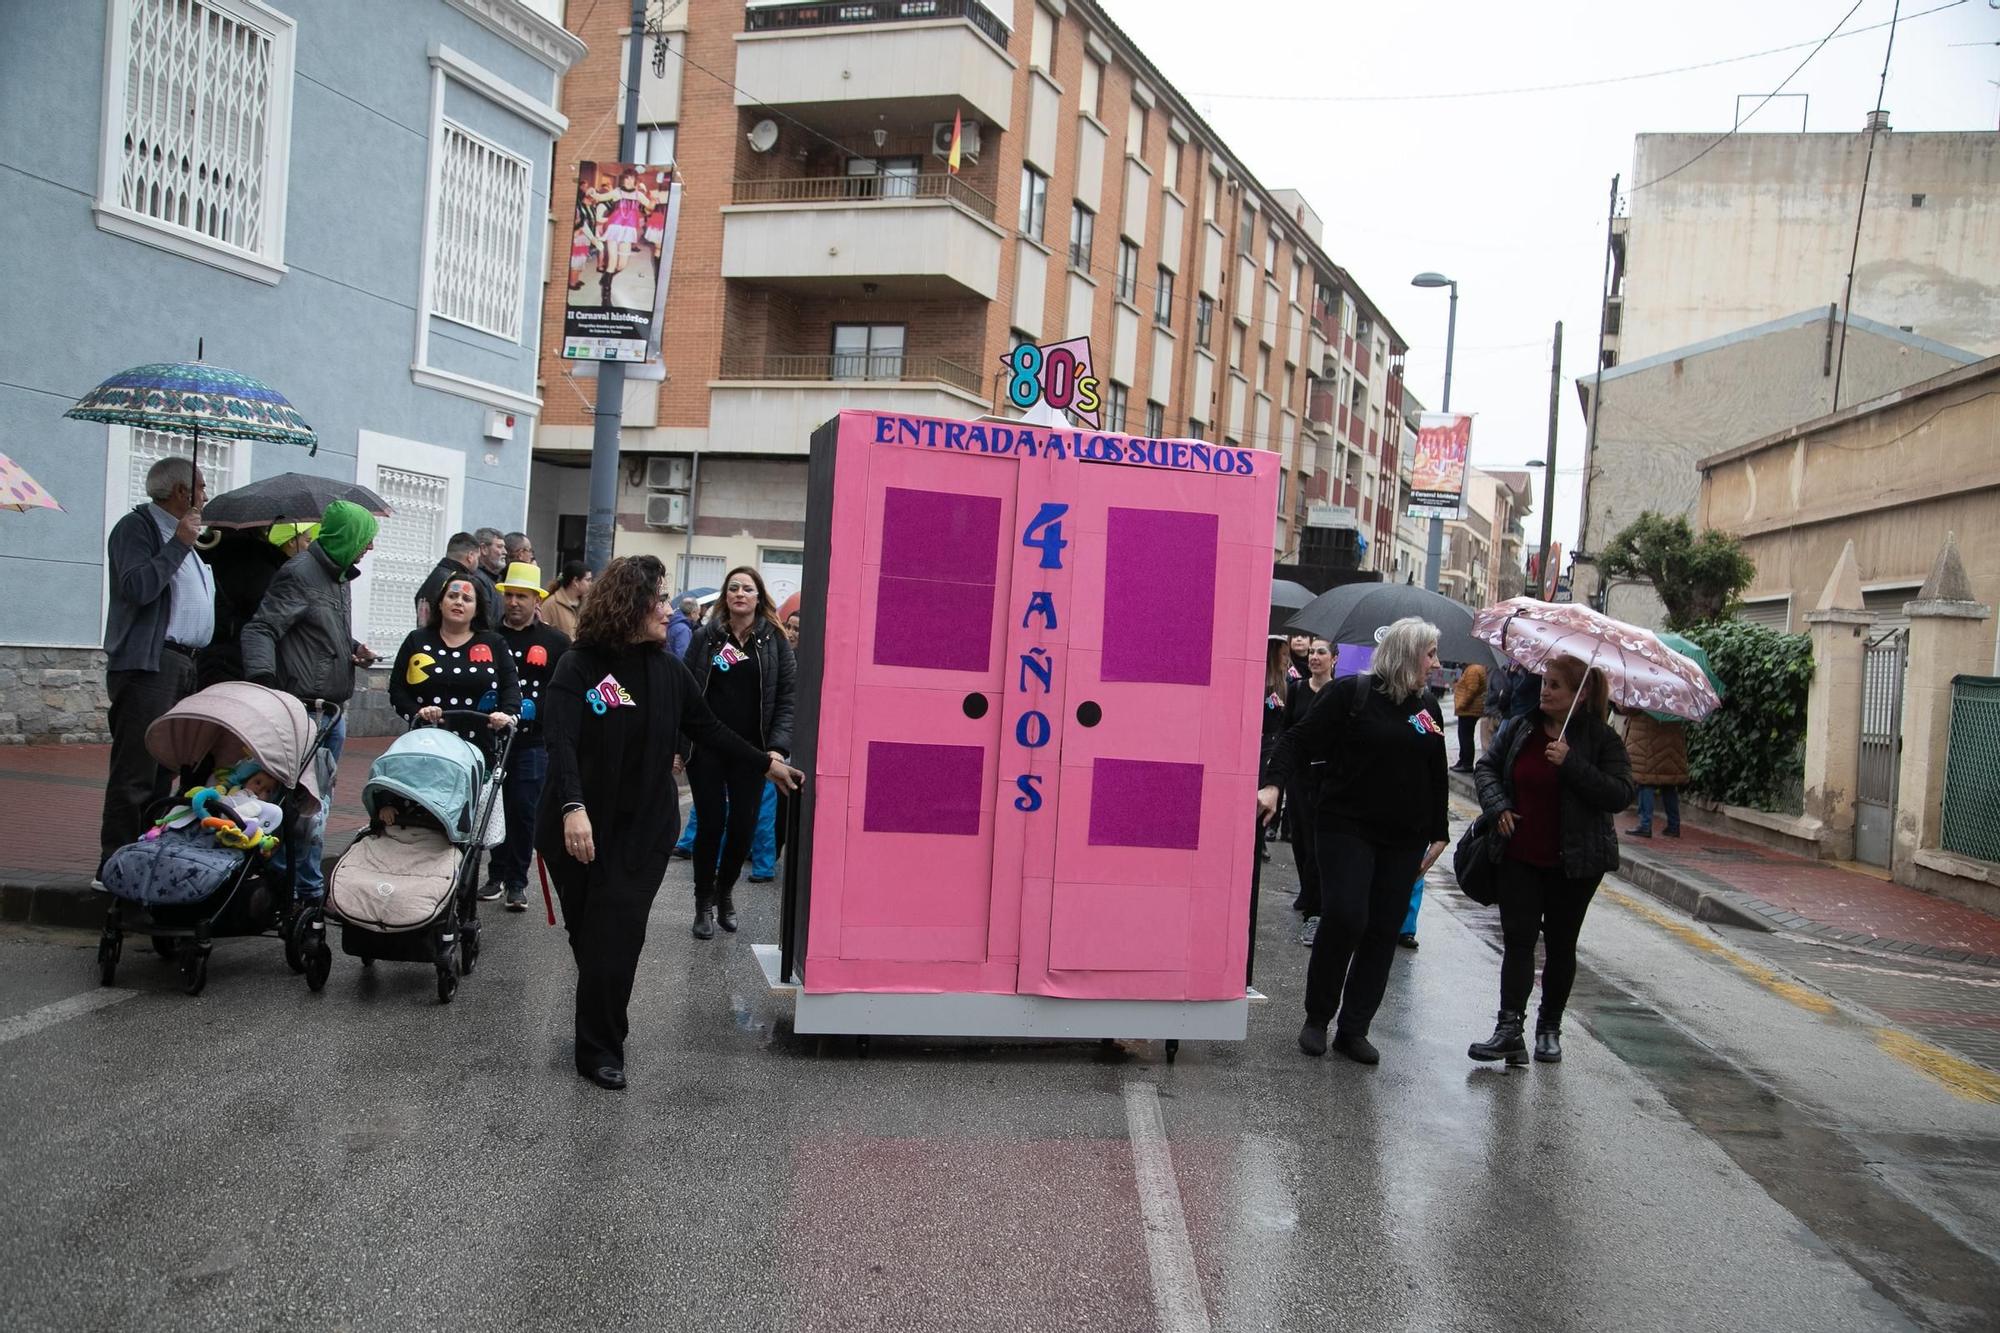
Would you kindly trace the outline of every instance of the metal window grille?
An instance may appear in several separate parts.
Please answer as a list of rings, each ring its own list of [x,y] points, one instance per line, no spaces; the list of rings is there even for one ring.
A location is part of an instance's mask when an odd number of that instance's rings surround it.
[[[512,341],[520,337],[525,270],[530,174],[528,161],[506,152],[446,120],[442,128],[437,209],[431,241],[434,257],[432,313]]]
[[[694,588],[718,588],[728,565],[724,556],[714,555],[683,555],[678,558],[678,585],[677,592],[682,593]]]
[[[129,0],[129,59],[124,74],[122,154],[117,202],[125,208],[168,225],[255,253],[266,253],[268,138],[279,71],[272,36],[216,6],[195,0]]]
[[[372,584],[367,641],[381,654],[390,656],[415,624],[413,612],[414,597],[444,551],[449,485],[446,478],[382,465],[373,486],[392,512],[381,520],[367,574]]]
[[[1941,843],[1944,850],[1987,861],[2000,862],[2000,801],[1996,801],[1996,774],[2000,774],[2000,677],[1957,676],[1953,681],[1947,758],[1943,788]]]
[[[128,501],[133,507],[147,502],[146,477],[152,466],[163,458],[194,456],[212,495],[230,488],[234,461],[234,441],[202,439],[196,456],[193,438],[136,428],[131,430],[128,457]]]

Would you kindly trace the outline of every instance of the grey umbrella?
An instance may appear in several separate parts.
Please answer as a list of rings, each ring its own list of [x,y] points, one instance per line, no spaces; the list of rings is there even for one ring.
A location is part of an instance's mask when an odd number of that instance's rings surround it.
[[[1314,600],[1315,594],[1298,583],[1282,579],[1272,579],[1271,604],[1272,608],[1301,609],[1307,606]]]
[[[1444,662],[1490,666],[1496,661],[1491,647],[1472,635],[1473,611],[1448,597],[1408,584],[1356,583],[1333,588],[1291,617],[1286,628],[1302,630],[1335,643],[1373,645],[1376,631],[1402,618],[1415,616],[1436,626],[1440,632],[1439,655]]]
[[[339,499],[354,502],[378,517],[390,515],[390,506],[368,487],[310,474],[286,472],[210,498],[202,509],[202,522],[209,527],[235,529],[257,527],[281,522],[317,523],[328,504]]]

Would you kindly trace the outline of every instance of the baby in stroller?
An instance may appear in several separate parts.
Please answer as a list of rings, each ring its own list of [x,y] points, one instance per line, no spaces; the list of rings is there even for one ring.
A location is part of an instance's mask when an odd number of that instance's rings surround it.
[[[195,824],[212,831],[218,845],[238,850],[253,850],[268,858],[278,847],[285,816],[279,802],[289,793],[286,784],[253,759],[246,759],[230,769],[217,771],[209,786],[193,788],[186,795],[187,804],[173,808],[144,835],[148,840]],[[217,807],[229,814],[217,814]]]

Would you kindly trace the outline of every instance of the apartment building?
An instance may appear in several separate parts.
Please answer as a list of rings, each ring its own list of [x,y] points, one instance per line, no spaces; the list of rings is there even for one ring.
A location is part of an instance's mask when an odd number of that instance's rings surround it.
[[[796,584],[804,530],[805,453],[812,428],[843,408],[877,408],[968,418],[994,411],[1002,400],[1002,359],[1017,343],[1089,336],[1109,428],[1137,435],[1189,437],[1276,450],[1286,461],[1273,554],[1297,552],[1313,518],[1382,552],[1392,550],[1404,343],[1352,279],[1320,247],[1320,220],[1295,192],[1267,190],[1096,4],[1083,0],[869,0],[840,4],[693,0],[668,7],[665,36],[645,38],[640,156],[677,163],[685,188],[664,336],[664,381],[627,380],[617,549],[661,554],[684,587],[712,583],[733,563],[758,564],[779,588]],[[595,385],[587,370],[545,352],[529,529],[543,551],[581,554]],[[568,198],[577,161],[614,159],[626,9],[613,3],[569,9],[589,52],[568,75],[554,199]],[[951,175],[945,159],[955,115],[962,122],[963,169]],[[559,326],[563,279],[551,280],[544,334]]]

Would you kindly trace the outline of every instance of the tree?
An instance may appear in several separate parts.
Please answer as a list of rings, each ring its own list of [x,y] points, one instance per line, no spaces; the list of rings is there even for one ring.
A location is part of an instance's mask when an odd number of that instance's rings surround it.
[[[1723,617],[1735,604],[1738,594],[1755,579],[1756,567],[1733,536],[1709,528],[1697,538],[1685,516],[1668,517],[1647,510],[1614,537],[1600,559],[1601,568],[1610,576],[1650,581],[1666,608],[1668,628],[1682,630]]]

